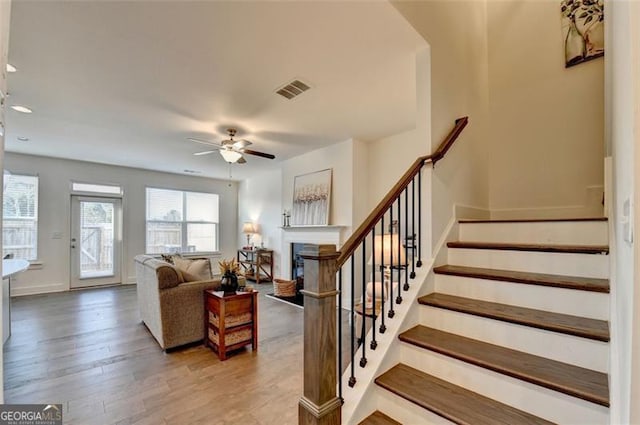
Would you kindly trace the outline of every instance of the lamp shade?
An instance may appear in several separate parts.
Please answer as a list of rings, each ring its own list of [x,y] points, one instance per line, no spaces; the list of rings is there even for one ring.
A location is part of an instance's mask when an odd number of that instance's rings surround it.
[[[243,225],[242,232],[248,234],[252,234],[256,233],[255,227],[253,223],[251,222],[245,222]]]
[[[374,242],[375,246],[374,248],[375,264],[381,266],[391,266],[406,265],[406,257],[405,248],[401,246],[398,234],[384,234],[382,235],[375,235]],[[372,264],[374,258],[370,258],[369,264]]]
[[[242,156],[242,154],[233,150],[227,149],[222,149],[221,148],[220,153],[226,162],[233,163],[237,162]]]

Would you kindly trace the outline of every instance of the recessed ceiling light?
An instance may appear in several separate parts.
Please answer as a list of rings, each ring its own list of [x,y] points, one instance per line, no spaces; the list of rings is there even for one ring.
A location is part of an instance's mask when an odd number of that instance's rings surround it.
[[[33,112],[30,108],[20,105],[14,105],[10,107],[18,112],[25,113],[29,114]]]
[[[14,66],[8,63],[7,62],[6,67],[7,72],[12,73],[13,73],[17,72],[17,68]]]
[[[25,142],[30,140],[29,138],[21,136],[17,137],[17,140],[20,141]]]

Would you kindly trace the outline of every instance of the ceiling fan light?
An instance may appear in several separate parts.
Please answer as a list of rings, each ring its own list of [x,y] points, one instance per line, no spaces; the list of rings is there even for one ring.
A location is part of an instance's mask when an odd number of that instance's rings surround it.
[[[242,154],[233,150],[223,149],[224,150],[220,150],[220,153],[226,162],[230,163],[234,163],[238,161],[242,156]]]

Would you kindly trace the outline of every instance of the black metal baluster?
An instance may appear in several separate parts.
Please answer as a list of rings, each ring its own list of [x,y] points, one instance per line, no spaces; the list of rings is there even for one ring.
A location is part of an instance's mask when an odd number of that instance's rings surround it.
[[[380,312],[381,316],[381,323],[379,331],[382,335],[386,330],[384,310],[385,295],[386,297],[385,291],[386,281],[385,283],[384,270],[385,265],[384,262],[384,236],[385,232],[384,219],[384,213],[381,218],[381,243],[380,252],[382,253],[379,267],[381,273],[382,289],[381,308]]]
[[[372,276],[372,297],[373,301],[372,308],[372,340],[369,347],[373,350],[377,349],[376,332],[376,320],[377,316],[376,305],[376,277],[375,272],[376,260],[375,255],[376,257],[375,226],[374,225],[371,232],[372,236]],[[362,298],[366,299],[366,295]]]
[[[411,270],[410,279],[414,279],[416,275],[415,270],[415,266],[416,246],[417,240],[415,230],[415,176],[412,180],[412,223],[411,228],[412,240],[411,244],[412,246],[412,253]]]
[[[409,204],[408,201],[408,186],[404,189],[405,197],[405,213],[404,228],[405,232],[404,233],[405,237],[404,242],[405,257],[407,262],[406,263],[405,282],[403,286],[404,291],[408,291],[409,287],[408,278],[409,273],[408,266],[408,258],[409,260],[408,251],[408,219]]]
[[[401,304],[403,300],[401,293],[401,275],[402,263],[401,265],[402,258],[401,254],[402,250],[402,245],[400,232],[401,226],[401,195],[399,195],[397,199],[398,200],[397,211],[398,216],[397,223],[397,253],[398,257],[397,264],[398,264],[397,268],[398,272],[397,291],[396,304]]]
[[[362,268],[361,266],[362,274],[362,293],[361,314],[362,318],[361,337],[360,339],[361,343],[362,352],[362,356],[359,363],[361,367],[365,367],[367,363],[366,354],[366,345],[365,341],[366,333],[366,315],[365,302],[366,290],[366,235],[361,244],[362,248]]]
[[[348,384],[351,388],[356,384],[355,371],[355,306],[354,302],[355,296],[355,275],[354,254],[352,254],[350,258],[351,266],[351,303],[350,324],[351,330],[350,334],[351,346],[351,366],[350,364],[351,374]]]
[[[393,262],[394,258],[393,239],[393,204],[389,207],[390,217],[390,227],[389,231],[390,239],[390,245],[389,249],[390,255],[389,261],[390,275],[390,281],[389,285],[390,291],[390,308],[388,312],[388,317],[393,318],[395,314],[393,300]]]
[[[422,217],[421,210],[422,205],[421,198],[422,193],[421,184],[421,178],[422,166],[418,174],[418,233],[417,237],[418,243],[417,245],[418,259],[416,263],[416,267],[422,267],[421,254],[422,253],[421,246],[422,246],[421,239],[422,235],[421,226]]]
[[[341,400],[343,400],[342,393],[342,367],[343,363],[342,348],[343,331],[342,326],[342,268],[340,268],[338,272],[338,365],[337,376],[339,388],[338,395]]]

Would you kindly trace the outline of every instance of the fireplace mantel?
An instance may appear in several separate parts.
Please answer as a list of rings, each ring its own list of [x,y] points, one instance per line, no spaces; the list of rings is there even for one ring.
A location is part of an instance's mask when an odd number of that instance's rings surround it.
[[[293,226],[283,226],[279,228],[286,232],[315,231],[319,232],[336,231],[340,232],[344,228],[348,226],[340,225],[295,225]]]
[[[342,233],[348,227],[341,225],[315,225],[313,226],[287,226],[279,227],[283,230],[282,247],[282,265],[281,269],[283,273],[290,273],[291,267],[291,243],[325,244],[331,244],[336,245],[336,249],[340,249],[342,242]]]

